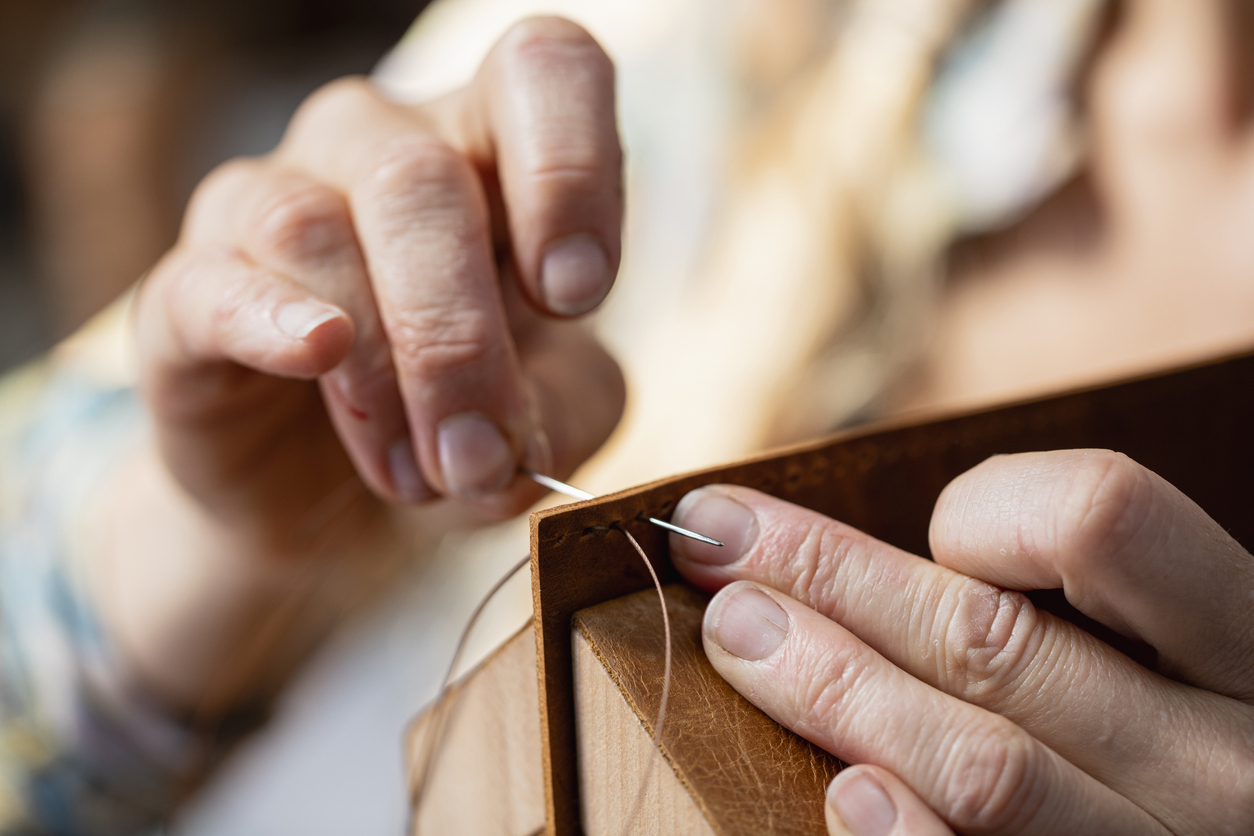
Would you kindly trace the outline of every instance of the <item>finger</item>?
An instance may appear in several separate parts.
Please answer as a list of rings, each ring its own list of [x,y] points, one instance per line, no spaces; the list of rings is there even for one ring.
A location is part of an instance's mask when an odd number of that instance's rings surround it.
[[[316,405],[316,391],[306,383],[338,364],[353,342],[353,325],[343,311],[317,298],[291,280],[258,266],[237,250],[201,247],[195,254],[177,248],[165,257],[143,284],[136,303],[135,326],[142,385],[165,457],[182,486],[204,501],[213,513],[236,519],[264,488],[265,477],[258,477],[249,491],[223,496],[219,488],[224,479],[238,481],[238,474],[268,463],[270,476],[275,475],[275,461],[289,464],[293,455],[307,455],[311,439],[331,438],[329,428],[306,422],[297,437],[276,435],[274,422],[257,418],[259,410],[295,415]],[[344,480],[347,461],[326,460],[314,469],[320,477]],[[315,480],[288,490],[283,500],[295,506],[322,482]]]
[[[827,793],[826,813],[829,836],[952,836],[953,832],[908,786],[889,771],[876,766],[860,765],[845,769],[832,780]]]
[[[992,458],[949,484],[938,501],[929,533],[937,562],[998,585],[1018,589],[1064,589],[1068,600],[1087,615],[1120,632],[1150,644],[1157,650],[1160,668],[1185,681],[1245,700],[1254,700],[1254,626],[1249,617],[1251,596],[1254,592],[1254,559],[1199,507],[1162,478],[1118,453],[1095,450],[1022,454]]]
[[[236,364],[277,377],[311,380],[339,363],[353,341],[353,323],[342,310],[320,299],[290,279],[251,262],[242,252],[226,249],[204,249],[193,255],[178,249],[167,256],[146,281],[137,318],[137,335],[143,347],[146,366],[163,387],[178,389],[177,403],[202,402],[194,395],[205,383],[197,374],[218,375],[223,364]]]
[[[622,213],[622,157],[616,126],[613,65],[599,45],[581,27],[560,18],[535,18],[518,24],[493,48],[462,102],[456,102],[464,142],[473,159],[488,160],[495,157],[508,218],[510,237],[519,277],[533,303],[554,314],[574,316],[594,309],[609,292],[619,262]]]
[[[348,313],[356,327],[354,345],[340,364],[319,379],[326,407],[342,443],[363,479],[378,495],[395,501],[418,502],[434,496],[419,472],[387,338],[384,332],[346,199],[339,192],[302,175],[262,161],[237,161],[223,166],[205,179],[189,209],[184,235],[190,245],[239,242],[255,261],[292,278]]]
[[[1151,816],[1084,773],[1006,719],[938,692],[890,664],[841,626],[780,593],[740,581],[722,590],[708,606],[703,628],[705,652],[718,672],[737,690],[775,720],[845,760],[877,765],[897,775],[956,830],[995,834],[1048,834],[1087,832],[1140,834],[1167,833]]]
[[[516,284],[506,280],[503,291],[521,362],[539,448],[535,455],[539,471],[565,479],[603,444],[621,417],[626,395],[622,374],[616,362],[585,327],[575,322],[555,322],[537,313],[523,298]],[[536,486],[528,480],[519,480],[514,487],[487,502],[489,512],[498,517],[517,513],[537,500]]]
[[[278,153],[282,163],[316,175],[347,194],[391,353],[417,456],[426,481],[443,493],[475,498],[504,490],[515,479],[518,463],[530,453],[534,442],[518,360],[508,330],[498,288],[485,195],[475,171],[462,155],[434,136],[415,112],[384,101],[364,82],[339,82],[317,95],[298,114]]]
[[[1094,72],[1090,107],[1099,175],[1106,181],[1107,198],[1116,204],[1116,217],[1151,218],[1149,208],[1180,197],[1179,190],[1196,181],[1199,171],[1210,172],[1225,161],[1225,153],[1235,138],[1233,79],[1226,32],[1226,0],[1199,0],[1181,3],[1176,0],[1135,0],[1125,5],[1125,19]]]
[[[1037,609],[1021,593],[1004,590],[889,546],[837,521],[748,489],[717,485],[692,492],[678,505],[672,521],[725,542],[721,549],[672,536],[671,550],[677,570],[699,586],[712,590],[742,578],[783,590],[842,625],[904,671],[947,694],[1006,717],[1080,768],[1166,819],[1210,815],[1206,801],[1216,791],[1205,768],[1177,775],[1178,764],[1204,764],[1217,752],[1234,763],[1248,762],[1254,754],[1249,737],[1251,713],[1244,705],[1173,682],[1149,671],[1072,624]],[[1160,723],[1162,717],[1190,717],[1185,724]]]

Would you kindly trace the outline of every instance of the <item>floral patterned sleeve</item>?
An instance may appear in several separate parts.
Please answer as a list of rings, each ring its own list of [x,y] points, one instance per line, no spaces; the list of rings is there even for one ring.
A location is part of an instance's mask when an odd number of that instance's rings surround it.
[[[95,490],[148,433],[126,358],[127,331],[125,298],[48,357],[0,378],[0,836],[12,834],[135,834],[159,832],[179,801],[204,773],[219,746],[124,688],[117,659],[85,593],[81,559],[85,516]]]

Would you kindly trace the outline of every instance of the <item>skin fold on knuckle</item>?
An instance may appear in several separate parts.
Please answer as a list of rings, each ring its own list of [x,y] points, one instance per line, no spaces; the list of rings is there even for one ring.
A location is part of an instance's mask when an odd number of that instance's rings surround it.
[[[864,709],[875,702],[871,670],[864,655],[858,652],[853,640],[841,642],[828,637],[802,634],[795,625],[784,649],[771,669],[760,677],[750,698],[778,721],[821,746],[839,748],[852,737],[854,724]]]
[[[1030,601],[1021,593],[999,589],[981,581],[960,576],[950,580],[943,592],[940,610],[946,614],[937,621],[938,679],[944,690],[966,701],[989,707],[996,706],[1014,696],[1044,644],[1044,623]]]
[[[250,271],[243,270],[239,261],[240,255],[230,248],[213,247],[187,254],[173,263],[165,278],[161,293],[166,315],[174,330],[174,336],[182,346],[189,360],[218,359],[224,348],[241,329],[247,327],[248,315],[257,313],[264,304],[266,287],[253,279]]]
[[[1052,505],[1055,511],[1045,534],[1050,550],[1056,555],[1065,578],[1081,582],[1094,568],[1106,575],[1119,575],[1132,570],[1149,543],[1142,542],[1145,531],[1153,523],[1157,506],[1152,478],[1148,471],[1124,455],[1107,451],[1091,451],[1072,461],[1058,485],[1058,494]]]
[[[335,256],[353,243],[352,222],[347,203],[343,197],[328,187],[312,184],[301,188],[287,191],[271,198],[259,212],[257,222],[250,231],[247,244],[249,249],[260,257],[277,259],[283,263],[301,263],[321,260]]]
[[[755,548],[746,566],[747,573],[775,588],[786,591],[791,597],[838,621],[848,606],[850,596],[859,597],[864,590],[853,588],[846,589],[841,576],[863,542],[860,534],[844,525],[827,519],[814,519],[808,514],[798,519],[791,515],[773,518],[762,530]]]
[[[932,799],[932,806],[960,831],[1013,833],[1021,831],[1038,816],[1043,808],[1047,787],[1046,764],[1043,749],[1024,733],[1002,718],[989,717],[979,724],[973,722],[952,729],[945,744],[937,751],[941,761],[937,769],[937,798]]]
[[[453,149],[436,137],[420,132],[384,141],[369,157],[370,161],[353,188],[354,202],[372,208],[371,217],[385,227],[384,234],[432,231],[446,236],[453,235],[466,242],[488,241],[486,200],[468,162]]]
[[[446,380],[461,377],[473,380],[479,379],[472,371],[486,366],[503,365],[506,361],[504,344],[493,338],[493,323],[486,312],[470,308],[451,309],[440,307],[397,312],[388,329],[396,372],[406,379],[424,381]]]
[[[258,316],[268,314],[267,288],[250,271],[242,270],[236,256],[227,248],[209,248],[191,252],[177,251],[163,261],[158,275],[143,288],[140,301],[143,308],[138,326],[141,334],[153,330],[152,338],[164,344],[160,351],[145,353],[141,368],[141,389],[158,422],[212,424],[235,407],[225,394],[236,391],[240,382],[254,373],[230,360],[242,345],[257,350],[258,344],[248,345],[248,332]],[[273,348],[256,352],[255,360],[268,360]]]
[[[354,76],[337,79],[322,86],[306,98],[297,109],[291,120],[280,145],[280,154],[285,153],[289,146],[303,142],[307,138],[339,132],[340,125],[357,123],[379,106],[380,100],[370,83],[363,77]]]
[[[181,234],[184,239],[199,242],[220,241],[229,236],[231,231],[222,227],[223,209],[235,206],[241,196],[247,192],[249,185],[265,170],[265,163],[259,158],[235,158],[220,164],[202,179],[191,195],[185,215]]]

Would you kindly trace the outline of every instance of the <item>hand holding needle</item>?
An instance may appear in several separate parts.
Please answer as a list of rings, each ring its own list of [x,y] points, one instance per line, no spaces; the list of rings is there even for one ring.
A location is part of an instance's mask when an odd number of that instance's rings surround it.
[[[539,484],[552,490],[578,500],[588,500],[595,499],[594,495],[553,478],[522,467],[521,472]],[[716,546],[723,547],[724,543],[706,536],[672,524],[654,517],[648,517],[649,522],[670,531],[697,541]]]

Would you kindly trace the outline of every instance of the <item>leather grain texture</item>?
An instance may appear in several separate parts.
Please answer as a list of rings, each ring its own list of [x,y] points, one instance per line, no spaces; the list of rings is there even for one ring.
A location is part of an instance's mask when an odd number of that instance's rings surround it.
[[[825,788],[843,765],[837,758],[780,726],[744,698],[718,675],[703,651],[700,626],[709,597],[683,584],[665,586],[673,649],[671,689],[660,748],[666,761],[657,765],[658,770],[669,770],[692,798],[710,831],[721,836],[758,836],[765,833],[792,836],[824,836],[827,832],[824,813]],[[662,688],[665,654],[663,623],[656,591],[649,589],[578,612],[572,623],[649,737],[654,735]],[[626,781],[620,779],[618,808],[630,811],[640,780],[634,769]],[[588,757],[590,741],[580,740],[582,756]],[[652,740],[642,740],[641,750],[652,751]],[[620,820],[607,832],[619,832],[623,825]],[[620,769],[618,763],[605,765],[606,770]]]
[[[651,586],[648,574],[621,532],[629,529],[653,560],[664,583],[675,580],[664,532],[646,522],[648,516],[668,517],[683,494],[703,484],[731,483],[749,486],[842,520],[896,546],[927,556],[927,526],[936,497],[950,480],[990,456],[1002,453],[1087,447],[1116,449],[1164,476],[1191,497],[1248,548],[1254,541],[1254,513],[1250,513],[1250,475],[1254,470],[1254,357],[1246,354],[1163,374],[972,413],[865,428],[733,464],[679,476],[593,500],[538,512],[531,517],[532,565],[548,834],[570,836],[580,831],[570,634],[572,616],[578,611]]]

